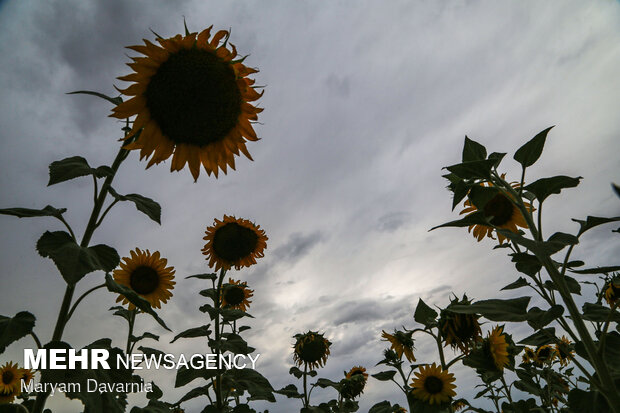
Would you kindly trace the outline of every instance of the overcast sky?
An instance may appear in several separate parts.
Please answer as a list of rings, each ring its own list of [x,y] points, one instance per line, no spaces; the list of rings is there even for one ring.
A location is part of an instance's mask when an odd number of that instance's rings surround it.
[[[231,39],[248,64],[261,70],[253,77],[266,88],[256,131],[261,140],[247,145],[255,161],[237,158],[237,170],[216,179],[202,174],[195,184],[188,170],[170,174],[169,162],[147,169],[134,152],[122,166],[114,186],[119,193],[138,193],[153,198],[163,206],[161,227],[126,203],[113,209],[91,243],[109,243],[124,257],[135,247],[160,251],[176,269],[178,283],[161,315],[177,332],[206,322],[197,308],[205,302],[197,293],[203,287],[198,280],[183,280],[186,275],[209,271],[201,252],[205,227],[228,213],[256,221],[270,237],[265,256],[252,268],[230,275],[246,280],[255,291],[250,311],[256,317],[246,338],[262,355],[257,367],[277,389],[290,382],[292,335],[310,329],[322,331],[333,343],[331,356],[320,376],[338,380],[343,371],[361,363],[374,373],[385,343],[380,341],[380,330],[414,326],[412,310],[419,297],[431,305],[446,306],[451,292],[480,299],[498,297],[497,290],[518,277],[502,249],[491,252],[494,241],[477,242],[464,229],[427,230],[456,217],[440,168],[459,162],[464,135],[484,143],[490,151],[512,153],[533,135],[553,124],[542,159],[529,173],[530,180],[552,175],[584,176],[581,186],[548,201],[545,233],[577,230],[570,218],[620,215],[620,206],[610,189],[610,181],[620,182],[620,92],[620,4],[615,1],[286,1],[55,1],[0,1],[0,207],[68,207],[67,218],[81,234],[91,208],[92,182],[85,178],[46,188],[50,162],[79,154],[94,165],[110,164],[117,150],[121,123],[109,117],[111,104],[93,97],[64,94],[85,88],[115,96],[116,77],[130,73],[126,47],[154,37],[150,29],[165,37],[183,32],[183,17],[193,32],[213,24],[215,29],[232,29]],[[0,217],[0,314],[11,315],[26,309],[37,315],[37,332],[44,342],[50,339],[65,285],[51,261],[38,256],[33,247],[44,230],[61,230],[55,220]],[[122,347],[125,326],[105,313],[116,297],[101,290],[91,296],[65,330],[65,339],[77,348],[107,335]],[[573,256],[593,266],[617,264],[618,244],[598,242],[610,238],[609,227],[589,234]],[[371,379],[360,403],[362,412],[383,399],[405,403],[395,388]],[[144,315],[138,328],[162,335],[159,348],[175,353],[205,351],[191,340],[168,345],[172,337]],[[165,399],[175,401],[193,386],[172,390],[173,375],[152,372],[148,377],[167,390]],[[26,338],[10,347],[0,359],[21,361],[21,348],[33,346]],[[437,361],[432,344],[418,341],[418,362]],[[49,404],[65,411],[80,411],[80,404],[58,396]],[[272,412],[292,412],[300,403],[280,397]],[[101,283],[102,273],[92,273],[78,285],[79,292]],[[459,395],[471,395],[474,390],[463,383],[464,370],[456,368]],[[517,164],[508,155],[501,169],[518,180]],[[530,333],[525,329],[514,334],[517,340]],[[197,411],[197,404],[187,404],[188,411]]]

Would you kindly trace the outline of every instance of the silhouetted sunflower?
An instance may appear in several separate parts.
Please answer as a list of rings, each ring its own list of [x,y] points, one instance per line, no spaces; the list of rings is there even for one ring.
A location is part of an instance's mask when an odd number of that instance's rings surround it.
[[[616,276],[607,284],[604,293],[604,297],[607,303],[611,306],[617,303],[617,302],[620,297],[620,277]]]
[[[207,242],[202,250],[203,255],[207,255],[208,265],[217,271],[221,268],[227,270],[234,266],[238,271],[241,267],[248,267],[256,263],[256,258],[263,258],[267,239],[264,231],[258,226],[248,220],[225,215],[222,221],[215,219],[213,226],[207,228],[206,235],[203,239]]]
[[[492,217],[490,223],[494,226],[501,229],[506,229],[516,233],[519,231],[518,227],[527,228],[527,224],[521,212],[513,202],[515,202],[509,196],[502,193],[498,193],[490,200],[486,204],[483,209],[484,216],[488,218]],[[476,224],[469,226],[468,231],[472,233],[479,242],[486,236],[490,238],[495,239],[493,235],[495,229],[490,226]],[[460,214],[470,214],[479,210],[469,199],[464,202],[465,209],[460,212]],[[535,210],[530,203],[524,202],[525,207],[531,212]],[[506,238],[497,232],[498,240],[501,245]],[[518,188],[519,184],[515,183],[511,183],[512,188]],[[494,186],[490,183],[484,183],[483,186]]]
[[[227,307],[241,310],[245,312],[249,306],[251,302],[249,298],[253,296],[253,290],[249,289],[246,282],[236,281],[230,278],[229,283],[222,286],[222,307]]]
[[[454,412],[457,412],[469,406],[463,399],[459,399],[461,400],[454,401],[452,404],[452,408]]]
[[[473,314],[463,314],[450,311],[451,306],[456,305],[468,305],[472,303],[464,296],[462,300],[455,298],[450,303],[441,313],[439,324],[441,330],[441,334],[445,341],[446,345],[450,345],[454,349],[458,348],[462,352],[467,354],[474,343],[480,340],[481,336],[481,329],[478,321],[479,315]]]
[[[295,363],[299,366],[306,365],[312,370],[316,368],[324,366],[330,353],[329,347],[333,344],[321,334],[313,331],[309,331],[303,334],[297,334],[293,337],[297,340],[293,346],[294,350],[293,356]]]
[[[555,346],[549,345],[542,345],[537,348],[536,353],[536,358],[539,363],[544,364],[551,364],[557,355],[557,350]]]
[[[115,107],[111,116],[122,119],[137,115],[132,130],[126,138],[137,137],[135,141],[126,145],[126,149],[140,149],[140,159],[151,157],[147,167],[160,163],[172,156],[171,171],[180,171],[187,163],[194,180],[198,178],[201,164],[209,175],[213,172],[217,178],[219,168],[226,174],[228,166],[235,168],[235,158],[240,152],[252,160],[244,142],[258,140],[251,122],[258,119],[257,114],[263,111],[250,103],[260,98],[262,94],[256,92],[253,80],[246,77],[259,71],[242,64],[243,58],[238,58],[235,46],[228,49],[229,32],[225,30],[218,31],[211,39],[210,27],[200,33],[188,33],[184,36],[179,34],[171,38],[157,38],[158,45],[146,40],[144,45],[128,46],[146,57],[134,57],[128,65],[134,72],[118,79],[135,83],[120,92],[132,98]]]
[[[522,357],[522,362],[526,364],[533,363],[537,363],[535,350],[529,347],[525,347],[524,349],[524,353]]]
[[[118,283],[130,288],[150,303],[153,308],[160,308],[162,302],[165,304],[172,295],[171,291],[174,287],[175,281],[173,281],[175,271],[173,267],[166,267],[167,260],[160,257],[160,253],[157,251],[152,254],[148,250],[143,251],[136,247],[135,251],[130,251],[130,257],[124,257],[120,264],[120,269],[114,270],[114,280]],[[136,307],[128,301],[124,296],[119,296],[116,301],[125,304],[129,303],[129,309],[132,310]]]
[[[420,366],[419,371],[414,373],[416,377],[409,386],[413,387],[412,393],[414,397],[431,405],[436,404],[441,404],[445,402],[449,402],[452,397],[457,396],[454,390],[456,386],[452,384],[455,380],[454,375],[445,370],[433,363],[432,365]]]
[[[34,379],[35,373],[35,372],[30,369],[24,369],[26,368],[20,370],[22,374],[21,379],[24,380],[24,381],[26,385],[30,383],[30,381]]]
[[[21,394],[21,381],[23,373],[22,369],[20,369],[16,363],[6,362],[0,369],[0,404],[13,402],[14,398],[20,394]]]
[[[349,399],[353,399],[359,396],[363,393],[364,388],[367,381],[368,375],[365,368],[361,366],[357,366],[352,368],[349,372],[345,372],[345,379],[341,381],[341,388],[340,393],[344,398]]]
[[[509,345],[503,332],[503,326],[496,326],[488,335],[485,341],[485,350],[489,353],[493,360],[495,365],[499,370],[503,370],[503,368],[509,364],[509,358],[508,347]]]
[[[413,353],[414,343],[412,336],[413,332],[404,332],[396,330],[393,335],[386,332],[382,330],[382,338],[390,342],[391,344],[391,348],[395,351],[399,358],[404,354],[408,361],[412,362],[416,360]]]
[[[566,366],[574,357],[575,353],[573,349],[573,345],[570,340],[566,336],[562,336],[559,343],[557,343],[555,347],[557,356],[559,361],[562,366]]]

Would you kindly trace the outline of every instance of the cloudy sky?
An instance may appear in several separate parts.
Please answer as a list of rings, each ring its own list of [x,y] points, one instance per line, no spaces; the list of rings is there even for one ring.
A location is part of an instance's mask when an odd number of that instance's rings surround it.
[[[427,232],[430,227],[455,218],[440,168],[458,162],[465,134],[495,151],[513,153],[523,142],[553,124],[542,159],[529,173],[530,179],[559,174],[584,177],[580,187],[548,201],[544,232],[576,231],[570,217],[620,215],[619,203],[610,190],[610,181],[620,182],[618,109],[620,105],[620,3],[613,1],[331,1],[163,1],[79,0],[37,1],[0,1],[0,125],[0,207],[66,207],[69,222],[81,233],[91,209],[92,182],[85,178],[46,188],[48,163],[79,154],[95,166],[111,163],[118,148],[121,123],[109,117],[111,104],[97,98],[64,93],[85,88],[115,96],[116,77],[129,74],[127,46],[153,38],[152,30],[166,37],[183,31],[183,17],[192,32],[213,24],[216,29],[232,29],[231,39],[250,66],[261,69],[254,79],[267,90],[258,104],[265,109],[255,127],[261,141],[247,145],[255,161],[237,158],[237,170],[216,179],[202,175],[195,184],[188,170],[170,174],[168,162],[147,170],[134,152],[122,166],[114,186],[119,193],[139,193],[157,200],[163,207],[161,227],[126,203],[115,207],[93,239],[93,243],[108,243],[124,256],[135,247],[159,250],[176,269],[178,281],[173,298],[160,314],[177,332],[206,322],[197,308],[205,302],[197,293],[204,286],[183,276],[208,271],[201,249],[205,227],[226,213],[250,219],[265,229],[269,238],[265,259],[234,276],[246,280],[255,291],[250,313],[256,317],[246,338],[261,354],[258,368],[278,389],[290,382],[292,335],[310,329],[322,331],[333,343],[331,356],[320,376],[336,379],[353,365],[364,365],[374,374],[385,343],[380,341],[381,330],[415,326],[411,314],[419,297],[436,306],[446,306],[451,292],[482,298],[499,297],[498,289],[518,277],[501,249],[491,252],[494,241],[476,242],[465,230],[449,229]],[[0,217],[0,314],[11,315],[26,309],[37,315],[37,333],[44,341],[50,338],[65,285],[51,261],[38,256],[33,247],[43,231],[63,229],[55,220]],[[107,335],[122,347],[125,326],[106,314],[116,297],[101,290],[90,296],[65,331],[65,338],[77,348]],[[574,257],[595,265],[611,265],[620,252],[619,244],[600,243],[610,238],[609,227],[589,234]],[[173,336],[144,316],[138,328],[162,335],[159,348],[175,353],[205,351],[196,340],[168,345]],[[405,403],[395,388],[371,379],[361,402],[361,412],[383,399]],[[172,389],[173,375],[154,373],[148,376],[167,390],[166,399],[174,402],[191,387]],[[21,360],[21,348],[33,346],[26,338],[10,347],[0,361]],[[419,361],[436,361],[433,346],[422,339],[417,344]],[[58,396],[49,404],[65,411],[80,411],[80,404]],[[101,283],[102,273],[92,273],[78,285],[79,292]],[[473,389],[462,381],[468,374],[457,367],[458,394],[471,396]],[[273,412],[294,411],[298,404],[279,397]],[[517,164],[507,156],[502,169],[517,180]],[[517,339],[530,334],[525,330],[514,332]],[[187,404],[188,411],[197,411],[198,404]]]

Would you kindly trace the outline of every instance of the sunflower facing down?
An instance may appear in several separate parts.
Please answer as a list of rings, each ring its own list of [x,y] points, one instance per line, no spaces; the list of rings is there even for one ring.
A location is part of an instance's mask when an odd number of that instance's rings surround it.
[[[439,324],[441,334],[445,341],[446,346],[449,345],[454,349],[458,348],[462,352],[467,354],[472,346],[481,339],[481,329],[478,321],[479,315],[473,314],[463,314],[450,311],[450,307],[454,305],[468,305],[472,303],[464,296],[462,300],[455,298],[451,302],[441,313]]]
[[[246,282],[236,281],[230,278],[229,283],[222,286],[222,296],[221,294],[222,301],[221,306],[240,310],[246,312],[251,302],[249,299],[253,296],[253,290],[249,289]]]
[[[509,364],[509,358],[508,347],[509,345],[503,332],[503,326],[496,326],[488,335],[483,346],[485,350],[492,358],[495,365],[498,370],[502,371],[504,367]]]
[[[367,381],[368,375],[365,368],[361,366],[357,366],[352,368],[349,372],[345,372],[345,379],[341,381],[342,386],[341,387],[340,393],[344,398],[349,399],[354,399],[362,394]]]
[[[502,229],[506,229],[516,233],[519,231],[518,227],[527,228],[527,224],[521,212],[514,203],[514,200],[508,195],[501,193],[497,193],[492,199],[487,202],[483,209],[484,217],[491,218],[490,222],[493,226]],[[493,234],[495,229],[490,226],[476,224],[469,226],[468,231],[472,233],[479,243],[485,236],[495,240]],[[464,205],[465,208],[459,214],[470,214],[475,212],[479,209],[469,200],[465,200]],[[529,202],[524,202],[526,209],[531,213],[534,209]],[[506,239],[503,235],[496,233],[501,245]],[[512,188],[518,188],[519,184],[515,183],[511,183]],[[482,186],[494,186],[490,183],[486,183]]]
[[[455,380],[454,375],[445,370],[433,363],[433,365],[421,366],[418,372],[414,372],[416,377],[409,386],[413,387],[412,393],[414,397],[431,405],[449,402],[452,397],[457,396],[454,390],[456,386],[452,384]]]
[[[206,235],[203,239],[207,242],[202,250],[203,255],[207,255],[208,265],[217,271],[221,268],[227,270],[234,266],[238,271],[241,267],[248,267],[256,263],[256,259],[264,257],[264,250],[268,239],[265,234],[265,231],[250,221],[232,216],[224,215],[222,221],[215,219],[213,226],[208,227],[206,231]]]
[[[604,297],[609,306],[612,306],[617,303],[618,299],[620,299],[620,277],[616,276],[607,284],[604,293]]]
[[[316,368],[324,366],[330,353],[330,347],[332,343],[321,334],[313,331],[309,331],[303,334],[296,334],[294,337],[296,341],[293,347],[294,351],[293,356],[295,363],[299,366],[305,365],[312,370]]]
[[[21,380],[24,374],[23,369],[20,369],[16,363],[6,362],[0,369],[0,404],[9,403],[13,402],[15,397],[21,394]]]
[[[413,351],[414,342],[412,338],[412,332],[404,332],[396,330],[393,335],[386,332],[382,330],[382,339],[391,342],[391,348],[395,351],[399,358],[404,354],[408,361],[411,362],[416,361],[414,356]]]
[[[160,257],[160,253],[157,251],[151,255],[149,250],[143,251],[136,247],[135,251],[130,251],[130,257],[124,257],[120,264],[120,269],[114,270],[113,276],[116,282],[130,288],[143,298],[147,300],[153,308],[160,308],[162,302],[165,304],[172,295],[171,291],[174,287],[175,281],[173,281],[175,271],[173,267],[166,267],[167,260]],[[119,296],[116,301],[125,304],[129,303],[129,309],[132,310],[136,307],[128,301],[124,296]]]
[[[140,159],[151,157],[147,167],[160,163],[172,156],[171,171],[180,171],[187,163],[193,178],[197,180],[202,165],[209,176],[213,172],[217,178],[219,168],[226,174],[228,165],[235,170],[235,158],[241,151],[247,158],[252,159],[244,143],[258,140],[251,122],[256,121],[262,109],[254,107],[251,103],[263,95],[255,91],[254,80],[246,77],[259,71],[249,68],[242,63],[243,58],[238,58],[235,46],[227,49],[230,32],[223,30],[219,31],[211,38],[211,27],[199,33],[188,33],[184,36],[179,34],[171,38],[157,38],[158,45],[144,39],[145,44],[127,47],[145,56],[132,58],[133,62],[127,65],[135,72],[117,79],[134,83],[120,92],[131,98],[115,107],[111,116],[122,119],[136,115],[132,130],[125,139],[137,138],[124,147],[130,150],[140,150]]]
[[[559,342],[555,345],[556,355],[561,365],[566,366],[574,357],[575,353],[573,349],[574,346],[567,337],[563,336],[562,337]]]

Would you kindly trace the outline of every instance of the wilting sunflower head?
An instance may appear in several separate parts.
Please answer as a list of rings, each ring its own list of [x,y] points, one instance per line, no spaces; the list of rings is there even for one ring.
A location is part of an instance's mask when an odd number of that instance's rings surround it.
[[[608,282],[605,288],[604,293],[604,297],[608,305],[612,306],[617,303],[620,298],[620,276],[616,276]]]
[[[294,337],[296,341],[293,347],[294,351],[293,356],[295,362],[298,366],[305,365],[309,367],[312,370],[316,368],[324,366],[330,353],[330,347],[332,343],[321,334],[313,331],[309,331],[303,334],[296,334]]]
[[[462,314],[451,311],[450,308],[455,305],[469,305],[471,302],[465,295],[462,300],[454,298],[448,306],[441,313],[439,324],[441,330],[441,334],[445,341],[446,345],[450,345],[454,349],[458,348],[462,353],[468,353],[470,348],[481,338],[481,329],[478,321],[479,315],[473,314]]]
[[[412,393],[414,397],[422,401],[431,405],[449,402],[452,397],[457,396],[454,390],[456,386],[452,384],[455,380],[454,375],[445,370],[433,363],[433,365],[421,366],[415,374],[416,377],[409,386],[413,387]]]
[[[213,225],[207,228],[206,235],[203,239],[207,241],[202,250],[203,255],[206,255],[210,267],[214,267],[217,272],[220,268],[227,270],[234,266],[238,271],[241,267],[248,267],[256,263],[256,259],[264,257],[264,250],[268,239],[265,234],[265,231],[250,221],[232,216],[224,215],[222,222],[216,219]]]
[[[498,370],[502,371],[504,367],[508,365],[510,361],[508,349],[509,345],[507,341],[506,336],[503,332],[503,326],[496,326],[487,336],[487,337],[484,341],[483,347],[486,353],[492,358],[495,365]]]
[[[345,379],[341,381],[342,386],[340,392],[343,398],[350,399],[354,399],[362,394],[367,381],[368,375],[365,368],[361,366],[357,366],[352,368],[349,372],[345,372]]]
[[[413,332],[406,332],[395,330],[393,334],[389,334],[382,330],[382,339],[391,342],[391,349],[395,351],[399,358],[404,354],[408,361],[412,362],[416,360],[413,353],[414,345],[414,341],[412,337]]]
[[[536,359],[539,363],[544,364],[551,364],[557,356],[557,350],[555,346],[549,345],[544,345],[538,347],[536,351]]]
[[[138,247],[134,251],[130,251],[130,257],[124,257],[120,264],[120,269],[114,270],[113,276],[116,282],[130,288],[150,303],[153,308],[160,308],[162,302],[165,304],[172,295],[171,291],[174,287],[175,281],[173,281],[175,271],[173,267],[166,267],[167,259],[160,257],[160,253],[157,251],[151,254],[149,250],[142,251]],[[128,301],[124,296],[119,296],[116,301],[125,304],[129,303],[129,309],[132,310],[136,307]]]
[[[20,369],[16,363],[6,362],[0,369],[0,404],[5,403],[11,403],[15,397],[21,394],[21,380],[23,376],[23,369]]]
[[[134,83],[120,92],[131,98],[115,107],[111,116],[122,119],[136,115],[132,129],[126,139],[135,138],[124,148],[139,151],[141,159],[151,157],[147,167],[160,163],[172,156],[171,171],[180,171],[187,163],[194,180],[198,178],[202,166],[209,175],[213,172],[217,178],[219,168],[226,174],[228,166],[235,168],[235,158],[241,151],[247,158],[252,159],[245,145],[246,141],[258,140],[252,125],[262,110],[250,104],[261,97],[248,75],[259,72],[242,64],[243,58],[238,58],[235,45],[228,46],[229,31],[220,30],[211,38],[211,27],[199,33],[188,33],[184,36],[179,34],[171,38],[157,38],[158,45],[144,39],[145,44],[127,47],[145,56],[132,58],[133,62],[127,65],[135,72],[117,79]]]
[[[518,227],[527,228],[527,224],[520,210],[518,209],[510,195],[500,192],[498,192],[493,198],[486,203],[483,209],[484,216],[490,219],[490,223],[495,227],[502,229],[506,229],[516,233],[520,232]],[[469,226],[469,230],[479,242],[486,236],[495,240],[493,233],[496,230],[490,226],[476,224]],[[460,213],[469,215],[479,210],[469,199],[464,202],[464,208]],[[530,213],[535,210],[530,203],[524,201],[524,205]],[[497,233],[499,243],[501,244],[507,239],[502,235]],[[512,182],[511,185],[514,189],[519,187],[518,183]],[[490,183],[483,183],[482,186],[494,186]],[[504,173],[501,178],[504,179]]]
[[[246,282],[236,281],[230,278],[229,283],[222,286],[222,307],[227,307],[241,310],[245,312],[249,306],[251,302],[249,299],[253,296],[253,290],[249,289]]]
[[[522,357],[522,362],[525,364],[536,363],[536,354],[535,350],[529,347],[525,347],[524,349],[524,353]]]
[[[563,335],[559,342],[555,345],[556,354],[561,365],[566,366],[574,357],[575,352],[573,351],[574,346],[568,338]]]
[[[469,406],[469,405],[464,399],[460,399],[455,401],[452,403],[452,408],[454,412],[457,412]]]

